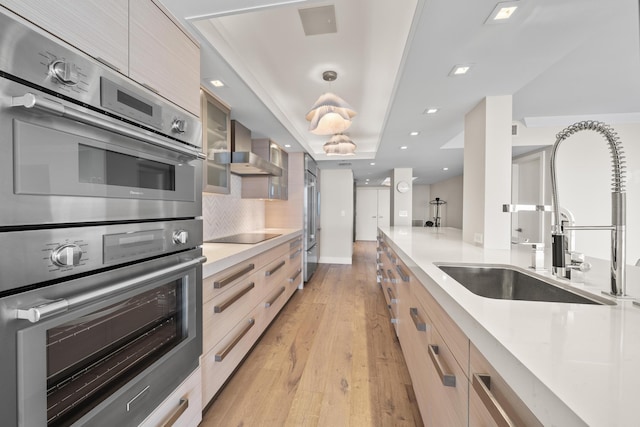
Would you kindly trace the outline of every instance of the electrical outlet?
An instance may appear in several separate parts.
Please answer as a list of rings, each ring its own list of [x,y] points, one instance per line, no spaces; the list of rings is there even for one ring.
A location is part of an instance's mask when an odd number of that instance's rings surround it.
[[[483,242],[483,234],[481,233],[474,233],[474,242],[478,244],[482,244]]]
[[[408,211],[401,211],[403,210],[399,211],[399,217],[408,217]]]

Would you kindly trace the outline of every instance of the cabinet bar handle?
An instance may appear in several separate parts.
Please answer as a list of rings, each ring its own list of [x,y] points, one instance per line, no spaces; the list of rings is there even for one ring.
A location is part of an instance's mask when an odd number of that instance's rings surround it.
[[[246,334],[255,324],[255,319],[250,318],[246,325],[240,333],[220,352],[215,354],[215,361],[220,362],[224,360],[224,359],[235,346]]]
[[[152,86],[146,83],[138,83],[141,85],[151,91],[157,94],[160,94],[160,91]]]
[[[254,264],[252,263],[245,267],[232,273],[228,276],[218,281],[214,281],[214,288],[219,289],[231,283],[237,279],[255,268]]]
[[[403,282],[409,282],[410,280],[410,279],[409,275],[405,274],[401,266],[400,265],[396,265],[396,269],[401,278]]]
[[[97,60],[103,64],[106,65],[111,68],[118,72],[121,72],[121,69],[117,67],[108,61],[103,58],[99,57],[93,57]]]
[[[388,277],[390,282],[393,284],[397,284],[398,282],[398,281],[392,271],[393,270],[388,269],[387,272]]]
[[[452,387],[456,387],[456,379],[455,375],[451,374],[445,373],[439,358],[439,348],[437,345],[433,345],[429,344],[428,349],[429,355],[444,386]]]
[[[473,374],[472,386],[478,395],[498,427],[513,427],[515,425],[506,413],[490,390],[490,376],[483,374]]]
[[[397,320],[393,311],[391,305],[388,305],[388,309],[390,313],[390,322],[393,324],[397,324]]]
[[[290,255],[290,260],[292,260],[301,254],[302,250],[303,249],[299,248],[294,253]]]
[[[425,331],[426,333],[426,323],[423,321],[418,312],[418,308],[412,307],[410,309],[410,315],[417,330],[420,331]]]
[[[299,238],[294,241],[290,243],[290,249],[292,249],[296,246],[301,244],[302,240],[302,238]]]
[[[265,276],[267,276],[267,277],[272,275],[283,266],[285,265],[285,261],[283,259],[278,265],[271,270],[265,272]]]
[[[387,288],[387,292],[389,296],[391,305],[392,304],[397,304],[397,300],[391,288]]]
[[[188,409],[189,405],[189,400],[185,398],[180,399],[179,405],[176,409],[167,420],[166,422],[161,425],[161,427],[172,427],[184,412]]]
[[[255,287],[255,282],[250,282],[247,287],[242,290],[236,294],[232,297],[222,303],[222,304],[214,306],[214,313],[221,313],[230,306]]]
[[[294,275],[287,280],[291,283],[293,283],[297,277],[301,274],[302,270],[303,269],[298,269]]]
[[[265,303],[265,308],[267,308],[271,307],[278,298],[283,294],[286,289],[284,286],[280,288],[280,289],[271,299],[266,302]]]

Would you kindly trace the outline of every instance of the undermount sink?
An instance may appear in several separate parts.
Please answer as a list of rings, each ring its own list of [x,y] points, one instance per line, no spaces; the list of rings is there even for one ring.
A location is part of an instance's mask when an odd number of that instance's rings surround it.
[[[441,264],[436,264],[439,268],[474,294],[487,298],[513,300],[537,301],[604,305],[616,305],[613,301],[573,288],[536,277],[523,270],[516,267],[491,265]]]

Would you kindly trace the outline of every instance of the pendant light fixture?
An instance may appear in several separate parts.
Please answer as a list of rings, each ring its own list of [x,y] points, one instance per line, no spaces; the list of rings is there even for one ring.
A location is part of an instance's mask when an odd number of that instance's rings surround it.
[[[356,145],[347,135],[341,134],[334,134],[330,139],[330,140],[323,145],[323,149],[328,156],[341,155],[354,155]]]
[[[330,91],[320,96],[306,116],[306,120],[310,121],[309,131],[318,135],[327,135],[338,134],[348,129],[351,124],[351,120],[357,113],[342,99]],[[323,80],[330,82],[337,80],[337,72],[329,70],[322,73]]]

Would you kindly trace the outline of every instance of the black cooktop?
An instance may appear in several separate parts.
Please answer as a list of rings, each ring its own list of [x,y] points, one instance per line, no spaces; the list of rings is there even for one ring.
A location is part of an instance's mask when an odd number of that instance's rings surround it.
[[[210,240],[204,242],[207,243],[225,243],[248,244],[255,244],[276,237],[281,236],[281,234],[261,233],[239,233],[241,234],[232,235]]]

